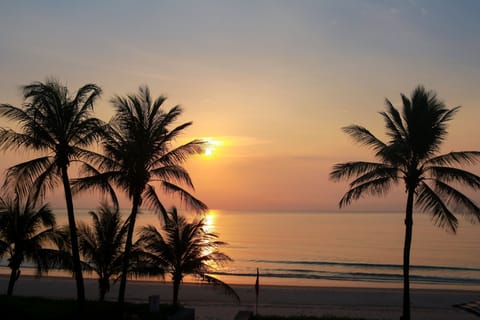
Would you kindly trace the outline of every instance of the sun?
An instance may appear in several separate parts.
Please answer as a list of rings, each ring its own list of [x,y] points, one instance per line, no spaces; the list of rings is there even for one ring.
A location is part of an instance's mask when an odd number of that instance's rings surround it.
[[[223,142],[212,138],[204,138],[205,143],[204,152],[204,156],[208,157],[212,157],[215,155],[217,148],[223,144]]]
[[[210,146],[209,146],[205,148],[204,153],[205,156],[212,156],[214,152],[214,149],[216,149]]]

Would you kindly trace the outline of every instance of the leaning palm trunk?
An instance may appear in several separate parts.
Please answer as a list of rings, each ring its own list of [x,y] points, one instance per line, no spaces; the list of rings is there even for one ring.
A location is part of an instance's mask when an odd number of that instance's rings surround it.
[[[123,264],[122,269],[121,280],[119,288],[119,293],[118,302],[122,304],[124,303],[126,287],[127,277],[130,260],[131,251],[136,218],[140,204],[140,196],[135,196],[133,202],[132,210],[128,220],[128,230],[126,242],[125,247],[125,251]]]
[[[67,169],[65,166],[61,168],[62,170],[62,177],[64,189],[67,208],[68,221],[71,243],[72,250],[73,270],[76,281],[77,293],[77,297],[79,304],[83,304],[85,300],[85,291],[82,272],[80,261],[79,248],[76,227],[73,204],[72,194],[69,181]]]
[[[8,296],[12,296],[13,292],[14,286],[19,277],[20,273],[20,271],[18,267],[12,267],[8,286],[7,293]]]
[[[410,252],[412,239],[413,227],[413,203],[414,195],[413,191],[408,190],[407,203],[405,219],[405,238],[404,242],[403,263],[403,283],[404,287],[403,294],[403,299],[402,320],[410,320],[410,283],[409,279],[410,257]]]

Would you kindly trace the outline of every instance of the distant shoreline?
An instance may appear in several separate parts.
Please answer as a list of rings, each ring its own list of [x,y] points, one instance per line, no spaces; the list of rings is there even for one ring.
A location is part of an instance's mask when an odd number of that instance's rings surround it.
[[[384,281],[343,280],[335,279],[320,279],[314,280],[307,278],[280,278],[264,276],[260,275],[260,281],[262,285],[277,287],[300,287],[323,288],[371,288],[391,289],[393,290],[402,289],[402,282]],[[477,283],[469,284],[447,283],[420,283],[411,281],[411,289],[428,290],[467,291],[480,291],[480,287]],[[255,282],[255,278],[253,275],[249,277],[243,276],[223,274],[219,275],[214,274],[212,275],[231,285],[236,286],[253,286]],[[169,274],[164,278],[157,276],[148,276],[131,278],[129,282],[166,283],[170,282]],[[46,278],[73,279],[66,270],[51,270],[50,272],[42,274],[41,278]],[[30,277],[36,279],[34,267],[23,267],[21,270],[21,277]],[[8,277],[10,269],[5,266],[0,266],[0,277]],[[85,271],[83,275],[85,280],[91,280],[95,281],[98,276],[94,273],[86,273]],[[183,283],[195,285],[199,283],[197,279],[187,276]]]

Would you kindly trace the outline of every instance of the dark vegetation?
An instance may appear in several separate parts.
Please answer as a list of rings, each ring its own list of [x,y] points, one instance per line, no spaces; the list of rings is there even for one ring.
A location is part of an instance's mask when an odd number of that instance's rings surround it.
[[[78,306],[75,300],[58,300],[34,297],[19,297],[0,295],[0,306],[3,320],[46,320],[73,319],[78,318]],[[150,312],[148,304],[125,303],[123,311],[119,308],[117,303],[111,302],[87,301],[84,308],[84,318],[99,319],[151,319],[162,320],[167,318],[177,310],[173,305],[160,305],[160,312]],[[361,318],[353,318],[329,316],[313,317],[315,316],[291,316],[287,317],[277,316],[263,316],[259,315],[253,318],[256,320],[368,320]]]
[[[2,311],[2,320],[47,320],[74,319],[79,318],[78,313],[78,303],[74,300],[58,300],[35,297],[20,297],[0,295],[0,308]],[[175,311],[174,307],[170,305],[160,305],[160,311],[153,313],[149,312],[149,304],[143,304],[125,303],[124,308],[119,308],[117,302],[111,302],[87,301],[85,304],[82,318],[87,319],[153,319],[160,320],[165,319]]]
[[[360,318],[348,318],[344,317],[326,316],[319,317],[311,316],[290,316],[286,317],[278,316],[260,316],[260,315],[253,318],[256,320],[366,320],[368,319]]]

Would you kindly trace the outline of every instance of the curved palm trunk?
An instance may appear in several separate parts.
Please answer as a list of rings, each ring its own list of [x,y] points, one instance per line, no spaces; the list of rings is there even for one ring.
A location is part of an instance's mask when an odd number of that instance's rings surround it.
[[[70,186],[68,174],[66,165],[61,168],[62,174],[62,178],[64,189],[67,208],[67,212],[69,229],[71,241],[73,262],[73,270],[76,281],[77,291],[77,301],[82,305],[85,301],[85,291],[82,272],[80,260],[79,248],[76,227],[73,204],[72,194]]]
[[[413,223],[413,208],[414,192],[412,188],[409,188],[407,199],[406,213],[405,218],[405,238],[404,242],[403,263],[403,284],[404,288],[403,293],[403,302],[402,315],[401,320],[410,320],[410,285],[409,278],[410,256],[410,252],[412,239]]]
[[[121,279],[119,289],[119,293],[118,302],[122,304],[124,303],[126,287],[128,268],[129,264],[134,230],[136,217],[140,203],[140,196],[135,196],[133,200],[133,204],[131,213],[128,219],[129,226],[127,235],[125,247],[124,258],[122,269]]]
[[[14,286],[20,275],[20,271],[18,267],[12,267],[11,270],[7,292],[7,295],[10,296],[14,293],[13,292]]]

